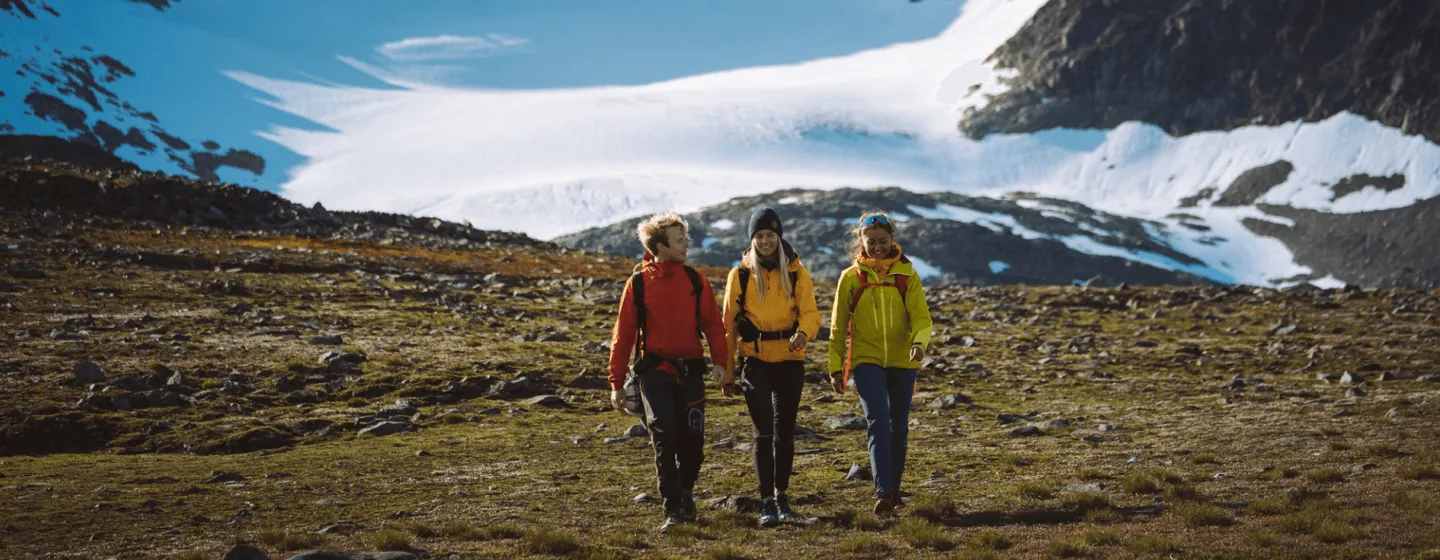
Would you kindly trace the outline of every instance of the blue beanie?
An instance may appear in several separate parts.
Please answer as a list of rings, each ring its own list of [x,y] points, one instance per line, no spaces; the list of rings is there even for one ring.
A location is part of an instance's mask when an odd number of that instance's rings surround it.
[[[778,236],[783,237],[783,231],[781,221],[777,212],[773,209],[769,207],[762,207],[755,210],[750,217],[748,228],[748,233],[751,238],[760,230],[770,230],[775,232]]]

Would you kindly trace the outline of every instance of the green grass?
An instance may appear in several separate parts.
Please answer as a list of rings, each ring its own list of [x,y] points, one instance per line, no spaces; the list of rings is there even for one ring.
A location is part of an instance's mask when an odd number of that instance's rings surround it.
[[[318,548],[326,541],[323,535],[307,533],[291,533],[280,530],[266,530],[257,535],[256,540],[270,547],[283,551],[292,551]]]
[[[969,547],[982,550],[1001,551],[1010,549],[1014,544],[1013,540],[1006,534],[992,529],[984,529],[974,533],[969,540]]]
[[[1124,520],[1124,515],[1113,509],[1105,508],[1107,509],[1097,509],[1086,512],[1084,519],[1087,523],[1096,524],[1102,524],[1117,523]]]
[[[439,533],[447,539],[462,541],[476,541],[487,540],[486,533],[476,526],[472,524],[456,520],[446,522],[441,528]]]
[[[1126,492],[1132,494],[1157,494],[1161,492],[1162,488],[1161,483],[1149,474],[1143,473],[1132,473],[1124,477],[1121,481],[1121,488]]]
[[[1399,476],[1408,480],[1440,480],[1440,471],[1434,464],[1428,463],[1412,463],[1400,467],[1399,472]]]
[[[949,550],[955,548],[955,542],[942,528],[920,519],[906,519],[897,524],[894,529],[911,547],[941,551]]]
[[[371,543],[374,548],[381,551],[405,551],[411,548],[410,536],[398,530],[392,529],[382,529],[374,534],[371,539]]]
[[[1268,480],[1292,479],[1301,475],[1300,471],[1296,469],[1288,467],[1271,469],[1262,473],[1261,478]]]
[[[1402,509],[1428,517],[1435,518],[1440,517],[1440,497],[1433,493],[1405,490],[1393,490],[1388,496],[1388,502]]]
[[[1015,494],[1022,498],[1036,500],[1047,500],[1054,497],[1057,488],[1056,484],[1049,482],[1030,481],[1022,483],[1016,487]]]
[[[1265,530],[1248,533],[1246,539],[1247,543],[1253,546],[1264,548],[1272,548],[1278,546],[1282,541],[1282,537],[1274,532]]]
[[[954,502],[948,498],[932,495],[925,495],[913,499],[907,503],[908,508],[907,515],[917,517],[931,521],[938,522],[955,515],[956,511]]]
[[[1228,511],[1216,506],[1194,502],[1180,502],[1171,507],[1170,512],[1186,524],[1193,527],[1224,526],[1235,523],[1235,518]]]
[[[1088,511],[1109,508],[1111,504],[1109,497],[1103,493],[1095,492],[1076,492],[1072,493],[1062,494],[1059,500],[1062,506],[1082,511]]]
[[[1292,510],[1294,505],[1287,495],[1283,493],[1250,503],[1246,509],[1246,514],[1257,516],[1271,516],[1285,513]]]
[[[1198,453],[1191,456],[1190,460],[1192,464],[1200,465],[1205,464],[1219,464],[1220,462],[1216,457],[1214,453],[1204,452],[1206,453]]]
[[[1110,474],[1103,470],[1095,468],[1085,468],[1080,471],[1078,476],[1081,480],[1094,481],[1108,480],[1112,478]]]
[[[1336,483],[1345,480],[1345,474],[1338,469],[1332,468],[1326,468],[1305,472],[1304,477],[1308,480],[1315,483]]]
[[[1092,547],[1099,546],[1105,546],[1119,544],[1121,540],[1120,536],[1112,531],[1097,529],[1091,529],[1080,535],[1080,541]]]
[[[708,560],[751,560],[752,558],[742,549],[733,545],[723,544],[708,550],[703,557]]]
[[[439,534],[439,531],[432,525],[422,522],[415,522],[408,525],[407,528],[415,537],[424,539],[431,538]]]
[[[1311,535],[1316,541],[1327,544],[1340,544],[1361,538],[1364,534],[1361,530],[1346,524],[1328,522],[1322,524],[1313,531]]]
[[[1126,548],[1134,553],[1144,555],[1160,555],[1180,552],[1184,549],[1181,541],[1173,535],[1165,533],[1157,533],[1138,537],[1126,543]]]
[[[1093,547],[1080,540],[1063,539],[1050,541],[1045,548],[1046,553],[1049,557],[1064,558],[1078,558],[1090,556],[1093,552]]]
[[[883,556],[891,551],[892,547],[879,536],[872,534],[859,534],[847,538],[836,544],[835,550],[848,555],[867,557],[872,556]]]
[[[530,552],[540,554],[567,555],[580,550],[582,545],[578,538],[570,532],[558,529],[548,528],[538,528],[525,533],[522,539],[526,549]]]

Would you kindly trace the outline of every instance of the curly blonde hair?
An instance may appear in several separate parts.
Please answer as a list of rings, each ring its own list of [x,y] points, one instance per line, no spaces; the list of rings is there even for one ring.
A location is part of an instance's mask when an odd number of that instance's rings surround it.
[[[652,254],[656,254],[656,247],[660,244],[669,245],[673,240],[667,238],[666,228],[678,225],[682,228],[682,236],[688,236],[688,224],[684,218],[673,211],[652,216],[639,223],[637,227],[637,236],[644,247]]]
[[[895,221],[888,213],[877,210],[872,210],[862,214],[857,222],[856,227],[851,230],[852,235],[850,244],[855,257],[859,258],[864,256],[864,233],[870,229],[879,228],[888,232],[894,238],[898,233],[898,227]],[[865,224],[867,220],[876,216],[882,217],[884,221],[867,226]]]

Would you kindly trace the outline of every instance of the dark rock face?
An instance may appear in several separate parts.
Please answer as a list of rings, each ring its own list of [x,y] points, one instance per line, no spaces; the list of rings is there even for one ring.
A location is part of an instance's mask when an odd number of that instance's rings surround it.
[[[1257,0],[1230,3],[1205,0],[1054,0],[1043,6],[1027,24],[992,55],[999,67],[1019,70],[1010,90],[992,99],[987,108],[967,113],[959,126],[968,136],[979,139],[989,134],[1031,132],[1055,127],[1108,129],[1128,120],[1152,123],[1175,135],[1297,120],[1320,121],[1345,110],[1440,143],[1440,4],[1431,0],[1317,1]]]
[[[1333,193],[1330,201],[1335,201],[1352,193],[1361,191],[1367,187],[1373,187],[1385,192],[1392,192],[1404,188],[1406,182],[1404,174],[1395,174],[1385,177],[1378,177],[1365,174],[1357,174],[1345,178],[1330,187]]]
[[[544,247],[554,246],[517,233],[479,230],[472,227],[436,219],[375,212],[331,212],[320,206],[306,207],[261,190],[231,185],[219,185],[161,174],[139,172],[121,160],[96,148],[80,146],[59,139],[40,137],[45,140],[25,146],[44,145],[54,149],[41,154],[59,153],[68,160],[77,156],[109,169],[97,170],[48,162],[0,161],[0,208],[15,211],[53,211],[172,225],[209,227],[228,230],[279,232],[297,235],[336,235],[355,239],[404,241],[429,246],[462,246],[474,243],[492,243]],[[0,137],[0,157],[14,155],[6,151],[5,137]],[[150,255],[159,262],[174,255]]]
[[[1269,221],[1248,219],[1243,224],[1254,232],[1281,240],[1294,252],[1297,263],[1318,271],[1320,276],[1328,273],[1345,282],[1364,286],[1433,289],[1440,287],[1440,253],[1435,240],[1440,238],[1440,196],[1402,208],[1347,214],[1334,214],[1285,206],[1259,205],[1265,213],[1295,221],[1293,227]]]
[[[120,59],[82,47],[77,53],[51,48],[37,31],[36,49],[13,53],[0,52],[0,57],[13,57],[20,63],[16,78],[11,80],[24,96],[29,115],[36,119],[57,123],[67,131],[60,135],[74,143],[98,147],[112,153],[127,145],[145,156],[159,151],[179,168],[203,180],[218,181],[218,168],[229,167],[262,176],[266,167],[264,159],[254,152],[207,141],[202,149],[192,149],[193,144],[168,133],[154,114],[134,107],[113,90],[111,84],[122,79],[135,77],[137,73]],[[20,18],[20,24],[47,16],[32,9],[38,7],[56,18],[61,16],[43,3],[32,0],[0,0],[0,8]],[[163,11],[179,0],[130,0]],[[19,136],[6,141],[10,146],[21,145],[37,137]],[[16,127],[7,121],[0,132],[13,132]],[[138,127],[129,125],[138,120],[148,121],[149,125]],[[65,160],[86,165],[84,160]],[[20,29],[16,32],[22,35],[27,31]]]
[[[1252,205],[1274,187],[1284,182],[1294,170],[1294,165],[1284,159],[1274,163],[1245,171],[1238,177],[1232,183],[1214,204],[1216,206],[1226,206],[1231,207]]]
[[[900,224],[899,242],[906,252],[943,271],[926,282],[966,284],[1063,284],[1094,279],[1097,284],[1195,284],[1208,282],[1196,276],[1157,268],[1122,258],[1086,254],[1067,247],[1061,240],[1075,235],[1102,244],[1161,255],[1186,265],[1200,262],[1151,237],[1147,230],[1159,224],[1102,213],[1069,201],[1019,196],[1012,199],[979,198],[950,193],[913,193],[894,187],[869,190],[848,188],[830,191],[790,190],[754,197],[738,198],[685,216],[691,227],[690,260],[704,264],[732,267],[748,244],[744,225],[753,209],[762,205],[776,208],[785,224],[785,238],[800,253],[802,261],[816,278],[833,279],[852,263],[851,232],[854,220],[867,210],[878,209],[909,217]],[[596,228],[556,239],[562,245],[631,257],[641,251],[634,230],[641,217],[600,228]],[[987,223],[968,223],[943,219],[926,219],[918,213],[952,206],[990,219]],[[1011,221],[1030,235],[1021,235],[1001,224]],[[990,266],[995,260],[1008,266],[997,273]],[[725,219],[736,224],[723,230],[715,225]]]

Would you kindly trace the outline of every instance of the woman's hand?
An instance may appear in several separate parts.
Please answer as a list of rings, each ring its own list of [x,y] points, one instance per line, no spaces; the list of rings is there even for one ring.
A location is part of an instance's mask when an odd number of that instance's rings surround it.
[[[619,390],[612,390],[610,393],[610,401],[613,408],[620,414],[625,415],[626,413],[622,400],[623,398]]]
[[[841,375],[836,375],[832,374],[830,377],[832,389],[839,394],[843,394],[845,387],[845,378]]]
[[[789,351],[794,352],[803,349],[808,341],[808,336],[802,331],[798,331],[790,340]]]
[[[723,394],[728,397],[733,396],[734,392],[734,374],[722,367],[718,366],[714,366],[718,380],[719,386]]]
[[[918,345],[913,345],[910,350],[910,360],[916,362],[923,361],[924,357],[924,351],[923,347]]]

